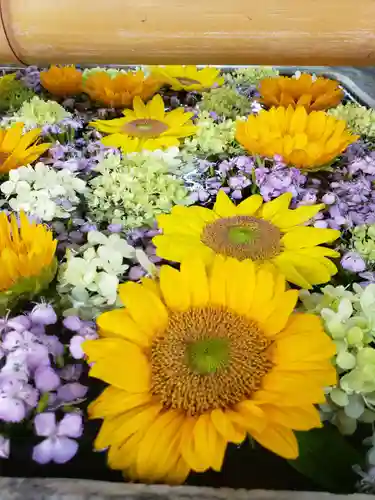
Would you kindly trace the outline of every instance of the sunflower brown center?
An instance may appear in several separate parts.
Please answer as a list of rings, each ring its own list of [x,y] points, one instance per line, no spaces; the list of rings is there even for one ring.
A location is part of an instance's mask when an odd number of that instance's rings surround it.
[[[277,227],[265,220],[249,216],[233,216],[235,217],[221,218],[205,226],[201,235],[201,241],[217,253],[223,255],[233,257],[241,261],[249,258],[253,260],[264,260],[269,259],[279,254],[281,250],[281,232]]]
[[[193,79],[186,77],[176,77],[176,81],[177,79],[181,85],[185,85],[187,86],[191,85],[200,84],[201,82],[194,79]]]
[[[131,136],[140,137],[156,137],[160,135],[168,129],[168,125],[158,120],[152,119],[137,119],[126,123],[123,127],[123,131],[127,134]]]
[[[154,340],[151,350],[152,382],[152,393],[159,398],[164,407],[182,410],[191,415],[200,414],[216,408],[227,408],[249,397],[260,388],[262,380],[272,367],[269,347],[271,343],[262,333],[256,323],[223,307],[210,306],[202,308],[192,308],[184,312],[171,312],[167,329]]]

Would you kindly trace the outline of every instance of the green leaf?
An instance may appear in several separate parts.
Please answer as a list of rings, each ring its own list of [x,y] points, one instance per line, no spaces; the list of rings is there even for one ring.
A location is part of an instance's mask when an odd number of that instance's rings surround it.
[[[300,452],[299,457],[295,460],[288,461],[290,465],[302,474],[308,477],[318,485],[332,493],[352,493],[355,489],[355,484],[359,478],[353,471],[352,467],[357,464],[363,467],[364,465],[365,453],[361,453],[348,442],[347,438],[341,435],[337,429],[331,425],[327,425],[320,429],[316,429],[306,432],[297,432],[296,436],[298,440]]]

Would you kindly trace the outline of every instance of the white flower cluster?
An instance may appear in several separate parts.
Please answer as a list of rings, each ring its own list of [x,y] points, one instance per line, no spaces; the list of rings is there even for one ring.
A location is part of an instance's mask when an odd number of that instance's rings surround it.
[[[2,183],[0,188],[5,197],[10,208],[14,211],[18,212],[22,210],[31,215],[35,216],[42,221],[51,221],[57,218],[69,218],[71,213],[80,202],[78,195],[86,193],[86,182],[76,177],[75,174],[65,169],[60,170],[56,170],[41,163],[37,163],[34,167],[28,166],[21,167],[10,171],[8,180]]]
[[[72,114],[55,101],[47,100],[48,101],[42,99],[35,95],[30,101],[25,101],[17,113],[10,117],[4,118],[2,121],[2,125],[9,126],[16,122],[23,122],[26,130],[47,125],[51,125],[56,124],[65,119],[71,118]]]
[[[319,314],[322,318],[325,330],[334,340],[337,350],[335,361],[338,374],[338,386],[327,389],[327,404],[322,406],[323,418],[329,419],[344,434],[352,434],[356,430],[357,422],[375,423],[375,350],[372,346],[375,340],[375,285],[371,284],[364,288],[354,283],[351,291],[342,286],[334,287],[329,285],[322,289],[322,293],[311,293],[305,290],[299,293],[305,310],[312,313]],[[375,435],[370,441],[374,447],[370,449],[368,456],[369,462],[375,465]]]
[[[112,223],[121,223],[127,228],[141,227],[152,224],[159,213],[169,212],[173,204],[188,204],[188,192],[179,176],[175,175],[186,166],[174,152],[144,152],[122,157],[118,154],[109,153],[94,169],[100,174],[90,181],[90,192],[85,196],[93,220],[98,222],[105,221]]]
[[[197,123],[197,129],[196,134],[191,138],[186,138],[183,149],[183,153],[188,154],[193,154],[202,158],[206,158],[212,155],[219,155],[223,153],[234,154],[239,154],[242,150],[240,146],[235,143],[235,138],[236,122],[230,119],[217,123],[212,119],[207,111],[200,113]]]
[[[153,275],[156,271],[155,265],[151,263],[142,249],[132,247],[118,234],[105,235],[98,231],[89,231],[88,236],[88,243],[84,245],[75,253],[68,250],[66,256],[66,261],[60,266],[57,289],[60,295],[66,297],[69,305],[64,315],[79,315],[83,319],[91,319],[108,307],[115,305],[120,306],[117,295],[117,289],[120,282],[129,268],[129,261],[135,262],[143,267],[149,275]]]

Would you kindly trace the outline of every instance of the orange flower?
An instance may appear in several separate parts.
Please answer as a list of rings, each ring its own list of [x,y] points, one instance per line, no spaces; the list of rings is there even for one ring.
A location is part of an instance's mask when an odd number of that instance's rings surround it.
[[[147,100],[157,92],[161,86],[161,83],[153,77],[149,77],[145,78],[143,71],[120,73],[112,78],[106,71],[99,71],[90,74],[84,82],[84,90],[90,97],[94,101],[99,102],[110,107],[118,108],[131,107],[134,97],[139,96],[143,101]]]
[[[340,89],[337,81],[332,80],[320,77],[314,80],[312,76],[308,74],[302,74],[299,78],[287,77],[266,78],[260,81],[259,89],[261,96],[261,102],[267,106],[281,106],[286,107],[291,106],[295,107],[302,106],[308,111],[315,110],[324,110],[338,105],[343,97],[343,91]]]
[[[40,77],[41,83],[45,89],[49,91],[51,94],[62,97],[76,95],[82,92],[82,72],[76,69],[74,65],[63,67],[54,66],[49,67],[51,68],[40,73]]]

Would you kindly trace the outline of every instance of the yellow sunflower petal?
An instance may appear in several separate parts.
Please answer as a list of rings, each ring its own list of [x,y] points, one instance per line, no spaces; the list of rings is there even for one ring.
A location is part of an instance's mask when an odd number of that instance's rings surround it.
[[[146,288],[139,284],[128,282],[119,286],[119,294],[122,302],[127,308],[130,315],[137,325],[146,335],[150,335],[150,332],[159,331],[165,327],[168,321],[168,314],[164,305],[156,295]]]
[[[265,448],[282,457],[288,459],[296,459],[299,453],[297,440],[293,432],[288,428],[277,424],[267,425],[267,427],[262,433],[252,432],[252,437]]]
[[[287,210],[292,199],[292,193],[287,192],[278,197],[273,200],[266,203],[262,206],[261,217],[267,220],[271,220],[280,213],[284,213]]]
[[[117,336],[136,343],[141,346],[149,346],[149,339],[147,335],[137,327],[137,325],[131,318],[125,309],[116,309],[111,311],[102,313],[97,319],[97,324],[101,332],[101,336]]]
[[[239,215],[246,215],[250,216],[254,214],[258,211],[261,206],[262,206],[263,200],[262,196],[258,195],[252,195],[243,201],[237,206],[236,210],[236,214]]]
[[[210,300],[212,304],[217,305],[226,305],[226,263],[224,256],[216,255],[213,260],[212,264],[209,271],[209,282]]]
[[[295,430],[305,431],[314,428],[322,427],[319,411],[312,405],[296,407],[289,406],[263,405],[262,409],[265,413],[268,419],[277,424]]]
[[[282,236],[281,242],[287,249],[298,249],[307,247],[311,247],[325,243],[329,243],[335,241],[340,235],[340,231],[331,229],[308,227],[295,227]]]
[[[255,285],[256,276],[254,263],[250,260],[247,260],[240,262],[234,259],[228,258],[225,263],[226,285],[226,305],[235,311],[239,314],[247,314],[252,306],[256,286]]]
[[[276,225],[280,229],[283,231],[289,230],[295,226],[300,225],[310,220],[320,211],[324,208],[324,204],[316,204],[318,205],[306,206],[302,206],[297,208],[293,210],[289,210],[280,214],[276,215],[272,218],[272,223]]]
[[[223,410],[219,409],[215,409],[210,413],[211,420],[216,429],[222,436],[226,441],[231,442],[238,444],[242,443],[246,436],[245,431],[236,426],[226,414]]]
[[[219,190],[213,209],[213,211],[221,217],[230,217],[236,215],[236,207],[230,199],[223,190]]]
[[[164,300],[169,309],[180,311],[185,311],[191,306],[190,291],[187,283],[183,274],[169,266],[163,265],[160,270],[160,285]]]
[[[153,242],[156,247],[156,255],[164,259],[177,262],[181,262],[189,258],[202,258],[206,264],[210,263],[214,255],[214,251],[199,241],[195,241],[183,235],[158,235],[153,238]]]
[[[140,393],[128,393],[128,392],[110,385],[104,390],[100,396],[89,405],[88,409],[88,413],[91,419],[103,418],[123,413],[130,409],[145,405],[151,402],[152,395],[146,392]]]
[[[90,370],[90,376],[100,379],[118,388],[131,392],[140,393],[149,390],[151,381],[151,367],[146,357],[137,345],[124,340],[116,339],[102,339],[87,341],[82,344],[82,348],[87,355],[90,363],[94,363]]]
[[[290,290],[284,293],[283,293],[281,297],[276,297],[277,302],[276,306],[272,312],[270,316],[267,317],[266,321],[261,324],[262,331],[267,337],[272,337],[278,333],[285,327],[289,318],[295,307],[298,300],[298,290]]]
[[[285,252],[273,258],[273,262],[278,268],[285,277],[287,281],[296,285],[302,288],[308,289],[312,288],[311,283],[307,280],[305,276],[298,271],[291,260]]]
[[[262,322],[264,318],[267,318],[273,308],[273,303],[272,299],[274,291],[274,286],[275,282],[273,274],[267,268],[260,268],[256,276],[255,292],[253,296],[253,300],[247,316],[259,322]]]
[[[195,260],[189,259],[181,263],[181,273],[189,289],[191,304],[194,307],[202,307],[207,305],[209,301],[209,286],[207,273],[203,261],[194,259]]]

